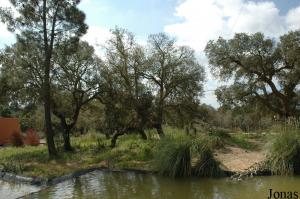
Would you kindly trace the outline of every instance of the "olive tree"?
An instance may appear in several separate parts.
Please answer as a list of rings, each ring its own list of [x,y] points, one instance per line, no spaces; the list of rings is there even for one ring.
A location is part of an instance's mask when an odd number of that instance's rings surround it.
[[[275,113],[285,118],[291,116],[299,115],[300,92],[299,88],[300,78],[300,31],[294,31],[282,36],[279,42],[265,37],[262,33],[258,33],[250,35],[244,33],[236,34],[233,39],[226,40],[221,38],[215,41],[210,41],[207,45],[205,51],[208,57],[211,69],[215,76],[223,80],[233,80],[233,84],[219,88],[216,93],[219,100],[223,103],[236,105],[234,106],[250,103],[254,100],[258,101]]]
[[[54,56],[54,61],[53,88],[52,113],[59,118],[63,131],[62,133],[64,141],[64,151],[72,151],[70,140],[70,134],[73,129],[76,126],[81,109],[98,96],[99,90],[99,84],[101,60],[94,54],[94,48],[85,42],[80,42],[75,52],[69,50],[68,46],[60,46],[60,48],[56,50],[56,54]]]
[[[154,125],[160,137],[164,137],[164,132],[162,127],[165,117],[166,108],[171,105],[175,106],[179,106],[187,101],[192,103],[198,101],[203,89],[204,71],[197,61],[194,51],[190,48],[186,46],[179,46],[176,44],[176,40],[161,32],[160,34],[149,35],[148,46],[148,58],[147,69],[143,75],[148,80],[152,87],[153,92],[156,94],[155,101],[155,120]]]
[[[143,139],[148,139],[144,131],[148,121],[149,113],[149,109],[152,103],[151,93],[148,91],[147,87],[143,81],[143,77],[142,75],[145,69],[146,59],[143,47],[137,44],[133,34],[123,29],[117,28],[112,31],[112,37],[107,41],[106,50],[106,58],[105,63],[106,67],[103,73],[103,78],[105,87],[102,98],[102,103],[106,104],[106,120],[108,127],[112,132],[112,146],[115,146],[117,138],[129,131],[136,131],[141,135]]]

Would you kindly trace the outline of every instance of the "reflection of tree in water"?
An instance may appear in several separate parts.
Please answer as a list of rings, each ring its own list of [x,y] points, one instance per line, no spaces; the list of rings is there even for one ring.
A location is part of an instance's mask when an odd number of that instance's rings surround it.
[[[153,188],[151,177],[146,175],[142,175],[131,173],[112,173],[108,172],[103,175],[101,179],[102,183],[99,183],[104,187],[103,190],[103,194],[101,194],[101,197],[105,198],[124,199],[122,198],[127,199],[129,195],[131,199],[149,198],[149,199],[153,198],[152,195],[152,186]]]
[[[266,197],[268,196],[270,186],[274,190],[280,190],[287,191],[299,188],[300,178],[282,177],[258,177],[246,179],[242,181],[233,181],[227,178],[216,179],[206,178],[179,178],[175,179],[166,177],[162,177],[154,175],[146,175],[130,173],[102,172],[92,172],[73,181],[64,182],[52,187],[46,189],[37,194],[32,198],[55,199],[57,198],[62,199],[82,199],[80,198],[89,199],[99,198],[112,199],[201,199],[249,199]]]
[[[103,180],[102,180],[104,188],[103,197],[104,198],[112,198],[119,199],[121,185],[122,185],[122,178],[120,178],[119,174],[115,174],[115,173],[108,172],[103,175]]]
[[[75,190],[76,190],[74,194],[75,198],[81,199],[82,198],[98,198],[98,197],[103,195],[102,191],[103,187],[103,186],[100,179],[103,175],[103,173],[99,172],[94,172],[81,176],[79,179],[78,177],[74,183],[74,186]]]
[[[74,198],[79,198],[77,199],[84,198],[84,194],[82,193],[84,193],[82,189],[83,189],[82,184],[82,180],[84,180],[80,178],[76,178],[74,181]]]
[[[179,178],[175,179],[167,177],[156,177],[159,183],[159,190],[157,193],[159,194],[154,198],[171,198],[175,199],[184,198],[189,199],[187,198],[192,198],[192,192],[191,188],[190,183],[187,183],[187,179]]]
[[[28,185],[16,183],[12,183],[4,182],[0,180],[0,198],[17,198],[23,195],[38,191],[40,188]]]

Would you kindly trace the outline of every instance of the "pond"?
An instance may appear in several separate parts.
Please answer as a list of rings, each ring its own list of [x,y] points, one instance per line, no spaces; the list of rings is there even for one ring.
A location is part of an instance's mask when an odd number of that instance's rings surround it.
[[[75,199],[86,198],[91,199],[95,198],[118,199],[191,199],[239,199],[268,198],[270,188],[274,191],[291,191],[300,193],[300,177],[278,177],[280,176],[250,178],[243,181],[233,181],[228,178],[210,179],[189,178],[187,179],[175,179],[151,175],[137,174],[129,172],[127,173],[122,173],[95,171],[72,180],[66,181],[33,194],[24,198],[63,199]]]
[[[0,182],[0,199],[6,199],[17,198],[33,192],[39,191],[40,189],[39,187],[27,185],[25,184],[9,183],[1,181]]]

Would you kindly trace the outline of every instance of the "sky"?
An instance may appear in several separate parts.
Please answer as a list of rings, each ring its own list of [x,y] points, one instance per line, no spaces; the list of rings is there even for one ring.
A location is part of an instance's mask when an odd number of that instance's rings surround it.
[[[227,39],[232,38],[235,33],[240,32],[253,33],[258,32],[262,32],[268,37],[275,39],[291,30],[296,30],[300,28],[300,0],[82,0],[79,6],[86,14],[86,21],[89,26],[89,30],[83,39],[94,45],[99,52],[102,45],[110,36],[110,30],[116,26],[127,29],[135,34],[138,42],[145,43],[149,34],[164,32],[176,37],[179,45],[188,45],[195,49],[198,60],[205,68],[207,76],[207,81],[205,85],[205,95],[202,99],[202,102],[218,108],[218,104],[216,98],[212,90],[225,83],[217,80],[210,73],[207,59],[203,51],[207,42],[221,36]],[[5,25],[0,23],[0,49],[14,42],[14,35],[5,30]],[[9,0],[0,0],[0,6],[9,6]]]

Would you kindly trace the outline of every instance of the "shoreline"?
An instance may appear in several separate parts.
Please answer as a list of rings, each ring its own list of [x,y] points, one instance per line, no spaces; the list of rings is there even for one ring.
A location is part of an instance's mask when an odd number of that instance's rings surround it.
[[[46,179],[48,178],[25,176],[7,172],[0,172],[0,180],[10,183],[15,183],[26,184],[34,186],[38,186],[43,187],[52,186],[71,179],[96,171],[111,172],[133,172],[139,174],[154,174],[158,172],[139,169],[124,168],[124,169],[111,168],[103,167],[92,167],[94,168],[83,169],[64,175],[52,178]]]
[[[132,172],[138,174],[143,174],[147,175],[148,174],[152,175],[158,173],[155,171],[146,170],[140,169],[126,168],[120,169],[116,168],[98,167],[92,167],[94,168],[83,169],[64,175],[52,178],[46,179],[48,178],[36,177],[24,176],[6,172],[0,172],[0,180],[10,183],[15,183],[26,184],[34,186],[45,187],[52,186],[71,179],[76,178],[81,176],[95,171],[110,172],[119,172],[123,173],[128,172]],[[216,178],[227,178],[236,179],[238,180],[247,177],[272,176],[271,172],[266,170],[262,171],[257,171],[254,173],[244,175],[243,172],[239,172],[233,171],[223,170],[224,175]]]

